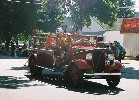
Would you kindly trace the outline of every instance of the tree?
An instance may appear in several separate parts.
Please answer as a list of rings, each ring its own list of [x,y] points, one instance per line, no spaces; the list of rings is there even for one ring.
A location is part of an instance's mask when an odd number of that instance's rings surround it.
[[[72,3],[71,0],[67,0],[67,6],[71,14],[72,19],[74,24],[74,26],[76,29],[76,30],[80,29],[81,31],[84,26],[85,26],[89,27],[91,24],[91,18],[94,17],[102,23],[107,24],[112,27],[114,23],[117,19],[119,17],[125,17],[123,18],[127,17],[130,18],[128,17],[133,17],[134,15],[134,8],[133,10],[128,8],[124,9],[120,8],[121,7],[134,6],[134,2],[131,0],[72,0]]]
[[[55,32],[55,31],[61,24],[62,23],[66,13],[64,2],[61,0],[41,0],[38,6],[34,1],[38,1],[36,0],[19,0],[18,2],[14,0],[9,0],[11,1],[6,0],[2,0],[0,4],[0,14],[1,12],[0,21],[0,35],[1,40],[5,42],[6,40],[6,46],[7,50],[8,50],[11,39],[17,41],[19,39],[23,40],[23,38],[28,39],[28,35],[32,35],[32,31],[38,29],[36,30],[40,30],[44,32]]]
[[[1,41],[6,42],[5,47],[6,45],[7,52],[9,49],[9,45],[12,38],[16,38],[18,34],[22,33],[27,36],[31,34],[33,29],[36,27],[37,15],[37,8],[36,3],[35,5],[33,1],[29,3],[26,3],[25,0],[21,0],[18,2],[13,1],[15,0],[11,1],[3,0],[2,1],[0,4],[0,14],[1,12],[0,21],[1,23],[0,24],[1,28],[0,26],[0,33],[2,37]],[[18,38],[17,39],[18,41]]]
[[[134,9],[133,8],[134,6],[132,5],[136,5],[134,4],[136,3],[130,0],[120,0],[119,5],[120,6],[118,10],[118,14],[117,17],[122,18],[129,18],[134,17],[135,13]]]
[[[45,32],[55,32],[56,30],[61,24],[62,23],[66,13],[64,2],[61,0],[42,0],[42,4],[41,7],[40,7],[38,12],[39,20],[37,26],[38,24],[37,28],[44,31]]]

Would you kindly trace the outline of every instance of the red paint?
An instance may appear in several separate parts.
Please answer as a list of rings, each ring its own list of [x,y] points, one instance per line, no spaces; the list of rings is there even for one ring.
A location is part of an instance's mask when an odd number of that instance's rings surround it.
[[[74,62],[77,66],[79,69],[91,69],[91,66],[84,60],[75,60]]]
[[[114,66],[106,65],[105,65],[107,73],[108,72],[112,72],[114,70],[121,70],[122,68],[122,66],[120,62],[119,61],[115,61],[115,65]]]
[[[139,33],[139,18],[131,18],[127,19],[123,19],[122,22],[120,33]]]

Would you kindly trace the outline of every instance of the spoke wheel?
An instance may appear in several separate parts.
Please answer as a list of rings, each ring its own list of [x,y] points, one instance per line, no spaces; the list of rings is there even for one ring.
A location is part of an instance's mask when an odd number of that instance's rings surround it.
[[[71,80],[73,84],[73,85],[77,85],[79,82],[79,78],[78,69],[77,68],[73,68],[71,72],[71,76],[70,74],[71,78]]]
[[[37,66],[35,58],[34,60],[33,58],[30,62],[30,71],[31,75],[39,76],[42,75],[42,71],[43,69],[42,68]]]
[[[80,69],[77,68],[76,65],[73,65],[69,67],[68,72],[68,83],[70,83],[72,85],[77,87],[77,86],[81,85],[81,84],[83,80],[83,75]],[[66,76],[65,75],[65,77],[66,77]]]

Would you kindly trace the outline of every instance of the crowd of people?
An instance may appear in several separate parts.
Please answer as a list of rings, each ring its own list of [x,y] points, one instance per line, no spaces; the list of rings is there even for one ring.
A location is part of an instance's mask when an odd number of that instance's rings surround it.
[[[19,57],[20,56],[23,49],[25,49],[25,47],[24,46],[20,47],[19,45],[15,45],[14,43],[10,43],[9,50],[6,49],[5,44],[1,45],[0,46],[0,55],[8,55],[12,57]]]

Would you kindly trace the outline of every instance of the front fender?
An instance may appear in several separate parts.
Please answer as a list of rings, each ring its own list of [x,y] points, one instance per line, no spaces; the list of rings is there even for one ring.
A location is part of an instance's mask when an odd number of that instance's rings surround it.
[[[108,72],[112,72],[114,70],[120,70],[124,67],[122,65],[119,61],[115,61],[115,64],[113,65],[105,65],[107,73]]]
[[[81,69],[92,69],[90,65],[85,61],[87,60],[81,60],[83,59],[79,60],[75,60],[71,63],[75,63],[78,68]]]

